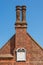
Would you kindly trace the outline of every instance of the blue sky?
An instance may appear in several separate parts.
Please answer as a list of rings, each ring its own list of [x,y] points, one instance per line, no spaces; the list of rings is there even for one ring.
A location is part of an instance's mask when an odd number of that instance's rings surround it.
[[[37,41],[39,45],[43,48],[43,0],[0,0],[0,48],[12,37],[15,33],[14,23],[16,22],[16,12],[15,7],[18,5],[23,6],[21,5],[26,5],[27,8],[26,13],[26,19],[28,26],[27,31],[33,38],[33,39]]]

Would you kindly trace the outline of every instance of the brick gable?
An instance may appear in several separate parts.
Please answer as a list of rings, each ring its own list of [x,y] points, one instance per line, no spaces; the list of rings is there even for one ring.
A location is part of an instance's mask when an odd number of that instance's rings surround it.
[[[31,34],[28,34],[26,30],[27,28],[26,17],[25,19],[26,15],[26,6],[16,6],[16,23],[15,24],[16,34],[12,36],[12,37],[0,50],[0,65],[43,65],[43,48],[41,48],[38,44],[30,35]],[[18,63],[17,58],[17,52],[15,51],[19,48],[23,48],[26,49],[26,61],[20,61],[22,62],[19,61]],[[20,11],[22,11],[22,21],[21,23],[20,16]]]

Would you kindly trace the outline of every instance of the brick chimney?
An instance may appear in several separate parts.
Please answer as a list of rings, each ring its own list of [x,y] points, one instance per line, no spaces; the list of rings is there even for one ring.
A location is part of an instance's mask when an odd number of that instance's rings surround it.
[[[19,48],[23,45],[24,41],[25,40],[23,40],[26,33],[27,24],[26,21],[26,6],[16,6],[16,21],[15,25],[16,33],[16,48],[19,47]],[[22,18],[21,19],[23,20],[20,20],[20,13],[22,14]],[[20,12],[20,11],[21,11],[22,12]]]
[[[26,6],[22,6],[22,22],[25,23],[26,23]]]
[[[27,28],[26,17],[26,6],[16,6],[16,19],[15,28],[18,29],[18,28],[23,29],[21,28],[25,29],[24,28],[26,29]],[[22,14],[22,18],[21,19],[23,20],[20,20],[20,17]],[[21,15],[20,14],[21,12]]]
[[[20,6],[16,6],[16,23],[19,23],[20,21]]]

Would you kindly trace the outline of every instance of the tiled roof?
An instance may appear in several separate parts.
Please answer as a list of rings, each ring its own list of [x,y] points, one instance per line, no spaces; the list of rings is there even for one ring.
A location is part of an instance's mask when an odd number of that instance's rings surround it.
[[[0,58],[12,58],[14,57],[10,54],[0,54]]]
[[[30,34],[27,33],[28,36],[38,45],[41,49],[42,51],[43,49],[32,37],[31,38]]]

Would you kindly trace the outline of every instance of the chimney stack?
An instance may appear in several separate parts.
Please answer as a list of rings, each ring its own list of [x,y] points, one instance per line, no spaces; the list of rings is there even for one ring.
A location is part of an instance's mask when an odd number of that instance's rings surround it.
[[[17,28],[24,28],[22,29],[26,28],[25,29],[27,28],[26,17],[26,6],[16,6],[16,19],[15,28],[19,29]],[[22,15],[22,20],[20,20],[20,16]],[[20,15],[20,13],[21,13],[21,14]]]
[[[16,21],[15,25],[16,33],[16,42],[15,40],[16,46],[16,50],[19,46],[19,44],[22,48],[24,42],[25,45],[25,43],[24,38],[27,32],[26,31],[27,27],[26,18],[26,6],[16,6]],[[21,19],[23,20],[20,20],[20,17],[22,14],[22,18]],[[20,15],[20,13],[21,13],[21,14]]]

